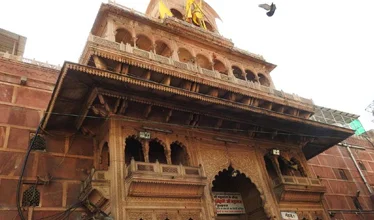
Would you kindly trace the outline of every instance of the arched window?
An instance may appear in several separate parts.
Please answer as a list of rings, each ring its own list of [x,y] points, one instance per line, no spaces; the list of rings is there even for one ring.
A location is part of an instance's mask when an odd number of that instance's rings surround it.
[[[178,51],[179,60],[180,62],[189,63],[194,63],[194,58],[190,52],[187,49],[181,48]]]
[[[213,27],[209,22],[205,21],[205,23],[207,30],[212,31],[210,32],[214,32],[214,28]]]
[[[189,166],[188,155],[185,148],[181,143],[175,142],[172,144],[171,145],[171,160],[173,165],[177,165],[181,164],[185,166]]]
[[[266,76],[260,73],[258,75],[260,84],[264,86],[270,86],[270,82]]]
[[[133,38],[131,33],[128,30],[121,28],[119,29],[118,29],[115,37],[115,41],[119,43],[123,42],[124,44],[128,44],[127,43],[133,46],[134,46],[133,42]]]
[[[149,142],[149,160],[151,163],[155,163],[157,159],[159,163],[162,163],[167,164],[167,161],[165,153],[164,147],[161,143],[161,142],[157,140],[153,140]]]
[[[167,57],[171,57],[172,56],[172,52],[169,46],[165,43],[163,41],[157,40],[156,42],[156,46],[155,50],[156,54]]]
[[[266,165],[266,169],[270,178],[271,179],[273,180],[277,178],[278,176],[275,168],[273,163],[271,159],[267,154],[265,157],[264,155],[265,165]]]
[[[293,158],[291,160],[287,160],[287,159],[279,155],[278,160],[279,165],[282,175],[291,176],[306,176],[306,174],[303,168],[300,163],[297,159]]]
[[[294,158],[291,158],[290,162],[294,165],[295,169],[298,169],[294,171],[294,174],[297,176],[307,177],[307,175],[301,163],[300,162],[300,161],[293,157]]]
[[[228,71],[226,67],[220,60],[216,59],[214,59],[214,70],[215,70],[222,74],[228,75]]]
[[[180,20],[183,20],[183,16],[181,12],[180,12],[176,9],[171,9],[171,11],[174,17]]]
[[[138,35],[137,38],[136,44],[137,48],[147,51],[152,51],[153,47],[152,41],[146,36],[144,35]]]
[[[101,151],[100,160],[100,170],[107,171],[110,165],[110,161],[109,150],[108,143],[105,143]]]
[[[143,152],[142,145],[139,140],[137,140],[135,136],[132,136],[126,139],[125,154],[125,162],[127,165],[130,164],[132,157],[133,157],[135,161],[140,161],[144,162],[144,156]]]
[[[242,70],[238,67],[236,66],[232,66],[233,75],[237,78],[243,80],[245,80]]]
[[[256,80],[256,76],[255,75],[252,71],[248,70],[245,70],[246,78],[247,80],[253,82],[258,82]]]
[[[200,66],[202,68],[210,70],[212,69],[212,65],[208,58],[206,56],[199,54],[196,57],[196,61],[199,67]]]

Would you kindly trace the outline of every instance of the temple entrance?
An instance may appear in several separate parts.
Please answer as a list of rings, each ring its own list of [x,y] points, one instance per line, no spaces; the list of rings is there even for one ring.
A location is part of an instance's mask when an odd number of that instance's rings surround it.
[[[262,198],[261,200],[260,194],[256,187],[246,175],[237,170],[235,170],[230,166],[229,168],[219,172],[215,177],[213,184],[212,191],[214,196],[214,200],[216,207],[217,215],[216,219],[221,220],[266,220],[268,219],[263,208]]]

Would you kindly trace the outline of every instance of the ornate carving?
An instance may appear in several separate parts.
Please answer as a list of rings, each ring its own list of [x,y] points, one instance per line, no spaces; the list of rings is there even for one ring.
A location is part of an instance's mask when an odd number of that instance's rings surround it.
[[[178,218],[178,214],[176,213],[171,213],[165,212],[163,213],[156,213],[156,219],[159,220],[177,220]]]
[[[243,151],[233,150],[229,152],[230,157],[232,160],[232,165],[234,168],[239,170],[247,176],[255,185],[260,194],[263,203],[263,207],[267,216],[272,219],[276,216],[274,208],[276,206],[268,189],[263,184],[264,180],[262,178],[261,173],[261,169],[259,165],[254,151]]]
[[[146,220],[152,220],[152,214],[151,212],[137,211],[130,211],[128,214],[129,220],[141,220],[139,219]]]
[[[228,156],[225,150],[224,149],[220,150],[219,149],[215,150],[216,149],[203,148],[205,149],[201,149],[201,156],[203,160],[203,166],[205,170],[209,184],[211,184],[213,180],[215,175],[220,171],[227,168],[230,164]]]
[[[254,151],[244,150],[230,149],[230,151],[209,149],[205,148],[201,153],[202,155],[204,166],[208,179],[209,183],[212,183],[215,175],[220,171],[229,167],[230,163],[234,168],[239,170],[243,173],[255,184],[257,188],[260,193],[266,215],[270,218],[276,216],[276,211],[274,210],[275,204],[269,191],[264,189],[263,182],[262,178],[260,174],[260,168],[257,161]]]
[[[199,220],[201,219],[200,215],[201,216],[200,212],[181,212],[180,215],[180,219],[183,220]]]

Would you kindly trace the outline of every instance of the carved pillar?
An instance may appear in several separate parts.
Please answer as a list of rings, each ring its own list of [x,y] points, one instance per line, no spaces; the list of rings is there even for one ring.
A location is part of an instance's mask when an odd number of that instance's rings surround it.
[[[137,48],[137,40],[138,38],[137,37],[133,37],[132,39],[134,46],[134,48]]]
[[[175,41],[171,41],[171,46],[172,54],[171,58],[174,60],[175,60],[179,61],[178,48],[179,50],[177,43]]]
[[[116,26],[113,20],[112,19],[108,19],[107,24],[105,36],[105,39],[112,41],[115,41],[115,37],[117,33],[116,28]]]
[[[136,44],[137,38],[135,27],[135,25],[137,25],[136,21],[132,26],[131,33],[133,41],[134,47],[137,48]]]
[[[121,126],[120,121],[111,118],[109,122],[109,142],[110,160],[110,164],[109,171],[111,179],[110,183],[111,201],[111,212],[114,219],[125,219],[126,214],[124,207],[125,188],[124,183],[124,167],[125,169],[123,138]]]
[[[259,77],[256,73],[255,75],[255,81],[258,82],[259,82]]]
[[[282,173],[280,169],[280,167],[278,162],[278,158],[275,156],[269,156],[270,160],[271,160],[276,172],[279,177],[282,177]]]
[[[171,150],[170,143],[168,139],[165,140],[165,146],[166,144],[165,149],[165,153],[167,161],[167,164],[172,164],[171,157]]]
[[[143,151],[144,157],[145,162],[149,163],[149,140],[143,140],[142,143],[143,147],[142,145],[143,150],[142,148]]]

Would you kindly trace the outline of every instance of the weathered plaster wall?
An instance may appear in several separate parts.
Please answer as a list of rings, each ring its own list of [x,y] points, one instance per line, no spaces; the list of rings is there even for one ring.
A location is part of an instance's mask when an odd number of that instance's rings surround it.
[[[0,196],[0,219],[19,219],[16,209],[16,188],[26,150],[29,144],[30,136],[36,129],[49,102],[59,71],[48,69],[6,59],[0,58]],[[85,179],[93,164],[93,150],[92,141],[79,136],[68,138],[61,136],[44,134],[47,142],[47,152],[31,152],[24,178],[24,185],[21,193],[36,182],[37,176],[44,177],[49,174],[53,177],[50,185],[41,185],[37,187],[40,193],[40,207],[25,209],[25,216],[35,219],[55,214],[64,210],[76,201],[80,191],[81,180]],[[20,77],[27,77],[27,85],[20,85]],[[71,214],[72,217],[79,214]]]

